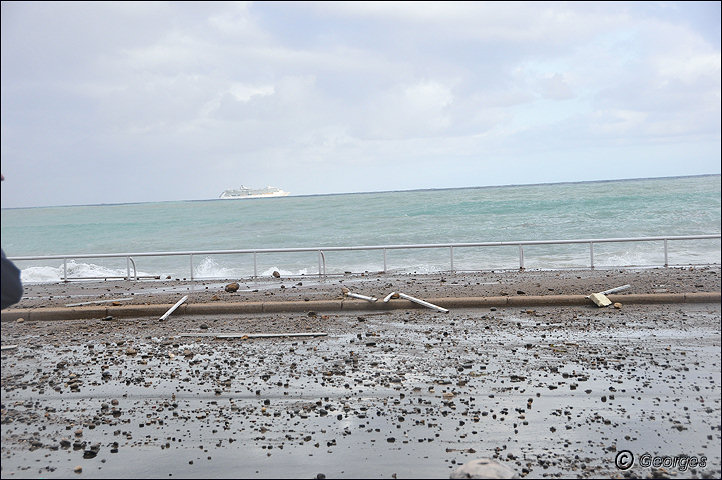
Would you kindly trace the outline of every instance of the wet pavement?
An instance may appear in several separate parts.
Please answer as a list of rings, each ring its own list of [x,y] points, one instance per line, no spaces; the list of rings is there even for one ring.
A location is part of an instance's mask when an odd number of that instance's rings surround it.
[[[577,478],[632,477],[718,478],[721,473],[720,304],[609,307],[562,307],[455,310],[448,314],[425,310],[325,314],[314,312],[252,315],[174,316],[163,322],[155,318],[2,323],[2,344],[18,346],[2,352],[2,478],[19,478],[283,478],[447,478],[454,468],[474,458],[493,457],[513,468],[520,476]],[[656,468],[639,465],[642,455],[704,458],[704,466]],[[318,333],[324,336],[216,339],[210,333]],[[614,462],[625,449],[636,457],[632,468],[622,471]]]

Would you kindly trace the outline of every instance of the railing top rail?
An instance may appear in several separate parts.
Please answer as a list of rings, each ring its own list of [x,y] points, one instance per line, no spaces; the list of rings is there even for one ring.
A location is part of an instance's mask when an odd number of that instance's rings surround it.
[[[509,241],[479,242],[451,243],[375,245],[361,246],[327,246],[305,247],[215,250],[181,251],[150,252],[112,253],[111,254],[91,253],[38,256],[15,256],[7,258],[14,261],[47,259],[112,258],[157,256],[246,254],[253,253],[277,253],[346,251],[371,250],[413,249],[430,248],[508,246],[601,243],[679,240],[689,240],[721,238],[721,233],[696,235],[639,237],[543,240]]]

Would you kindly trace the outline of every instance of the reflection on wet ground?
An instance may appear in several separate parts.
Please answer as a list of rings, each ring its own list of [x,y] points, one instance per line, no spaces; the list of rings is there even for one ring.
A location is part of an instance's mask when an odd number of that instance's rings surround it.
[[[460,310],[446,315],[424,310],[323,315],[319,313],[200,317],[179,316],[165,323],[152,319],[3,323],[2,342],[19,346],[2,352],[2,478],[69,477],[80,467],[80,475],[109,478],[191,477],[328,478],[447,478],[454,467],[478,457],[494,457],[515,469],[520,476],[549,477],[651,476],[665,473],[637,465],[625,472],[615,467],[615,455],[624,449],[636,454],[706,456],[706,467],[683,472],[666,469],[685,477],[720,476],[720,305],[630,306],[622,309],[563,308]],[[326,331],[325,337],[228,339],[178,337],[182,333],[280,333]]]

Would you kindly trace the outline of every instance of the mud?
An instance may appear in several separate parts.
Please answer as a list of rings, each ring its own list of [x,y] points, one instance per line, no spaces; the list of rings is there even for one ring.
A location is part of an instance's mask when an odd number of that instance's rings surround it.
[[[51,322],[3,321],[1,344],[18,346],[2,352],[2,478],[323,478],[447,478],[455,467],[477,457],[493,457],[510,466],[522,477],[609,478],[633,477],[720,478],[720,466],[720,305],[714,304],[626,306],[621,308],[563,307],[455,310],[447,314],[426,310],[330,314],[312,312],[234,316],[172,316],[164,323],[155,318],[75,320]],[[420,296],[443,283],[482,283],[481,278],[425,279],[384,278],[382,287],[355,291],[380,295],[397,289]],[[706,465],[688,469],[639,466],[642,454],[704,457]],[[483,280],[501,282],[477,287],[510,291],[572,288],[572,284],[529,281],[526,286],[487,276]],[[317,337],[214,339],[211,333],[298,333],[323,332]],[[598,291],[631,281],[599,276],[578,289]],[[620,471],[614,460],[623,449],[636,457],[633,468]],[[674,278],[665,272],[643,288],[676,288]],[[719,286],[719,269],[699,277]],[[300,295],[313,295],[311,284]],[[206,295],[222,295],[216,287]],[[278,295],[280,279],[271,289]],[[206,336],[180,337],[187,333]]]

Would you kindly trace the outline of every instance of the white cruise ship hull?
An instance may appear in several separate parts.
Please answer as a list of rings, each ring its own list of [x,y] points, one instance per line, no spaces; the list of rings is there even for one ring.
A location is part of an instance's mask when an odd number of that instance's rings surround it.
[[[242,186],[240,187],[242,188],[226,190],[220,195],[219,199],[245,199],[256,198],[279,197],[289,196],[289,192],[284,191],[278,188],[268,186],[264,189],[253,189]]]

